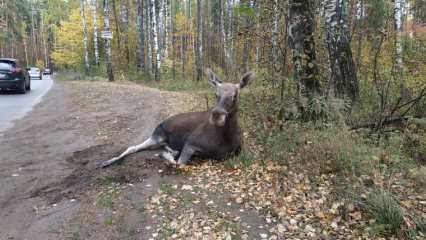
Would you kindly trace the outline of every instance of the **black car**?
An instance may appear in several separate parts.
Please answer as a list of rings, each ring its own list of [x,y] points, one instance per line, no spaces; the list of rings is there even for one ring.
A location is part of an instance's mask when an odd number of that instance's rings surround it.
[[[0,90],[17,90],[21,93],[25,93],[31,89],[31,83],[30,78],[26,70],[19,67],[16,59],[8,58],[0,58]]]

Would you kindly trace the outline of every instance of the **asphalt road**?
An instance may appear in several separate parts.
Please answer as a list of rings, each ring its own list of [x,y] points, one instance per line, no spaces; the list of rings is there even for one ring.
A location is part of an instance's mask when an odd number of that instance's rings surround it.
[[[10,92],[6,93],[0,93],[0,133],[13,125],[13,121],[25,116],[25,114],[32,110],[33,106],[40,102],[43,96],[52,88],[53,82],[50,76],[43,76],[43,80],[31,80],[31,90],[25,94],[14,93]]]

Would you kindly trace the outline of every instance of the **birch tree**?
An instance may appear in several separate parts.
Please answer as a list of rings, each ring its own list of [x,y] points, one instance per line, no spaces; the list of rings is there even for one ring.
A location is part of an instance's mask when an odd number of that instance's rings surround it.
[[[402,46],[401,38],[402,30],[402,10],[404,2],[404,0],[394,0],[394,16],[395,36],[395,64],[397,68],[399,71],[401,70],[403,65],[402,52],[403,51]]]
[[[315,26],[312,0],[289,0],[289,11],[288,40],[292,53],[294,77],[297,87],[297,101],[299,109],[303,115],[306,112],[309,101],[320,93],[320,85],[317,76],[317,68],[315,46],[314,37],[313,35]]]
[[[353,101],[357,99],[358,95],[358,83],[355,65],[352,56],[352,52],[350,44],[350,35],[347,22],[347,0],[326,0],[324,8],[324,12],[326,31],[326,42],[328,47],[330,70],[331,74],[330,81],[330,89],[335,96],[340,98],[347,97]]]
[[[274,73],[276,71],[275,66],[278,62],[278,41],[279,21],[279,15],[278,0],[274,0],[273,3],[273,19],[272,38],[272,54],[271,52],[272,58],[272,65]]]
[[[139,72],[144,72],[145,70],[145,41],[144,20],[144,7],[143,0],[137,0],[137,17],[138,37],[138,46],[139,44],[138,53],[138,64],[137,64]]]
[[[219,0],[219,26],[220,38],[221,44],[220,48],[222,49],[222,54],[221,52],[222,58],[222,67],[226,69],[228,65],[228,51],[227,47],[225,30],[224,17],[224,7],[223,0]]]
[[[146,34],[147,38],[147,66],[150,71],[149,72],[151,75],[151,71],[153,68],[153,63],[152,58],[153,60],[153,55],[152,46],[153,46],[152,42],[153,36],[152,38],[151,23],[151,9],[150,4],[151,6],[151,0],[143,0],[141,1],[146,1],[145,14],[145,20],[147,28]]]
[[[86,73],[88,73],[90,69],[89,59],[88,48],[88,37],[86,20],[85,13],[85,2],[84,0],[80,0],[80,12],[82,20],[83,35],[83,39],[84,63]]]
[[[110,81],[114,81],[114,77],[113,70],[112,62],[111,39],[106,38],[105,41],[105,51],[107,68],[108,80]],[[104,11],[104,31],[109,32],[110,30],[110,23],[109,19],[110,15],[109,0],[105,0],[103,1]]]
[[[93,40],[94,48],[95,62],[96,66],[99,66],[99,55],[98,42],[98,38],[97,19],[97,0],[92,0],[92,9],[93,27]]]
[[[154,74],[155,80],[157,81],[161,80],[160,79],[161,57],[160,50],[159,50],[157,22],[156,20],[157,16],[156,11],[155,0],[151,0],[151,4],[150,9],[151,9],[150,13],[151,19],[151,23],[152,41],[153,53],[155,57],[154,62],[153,60]]]

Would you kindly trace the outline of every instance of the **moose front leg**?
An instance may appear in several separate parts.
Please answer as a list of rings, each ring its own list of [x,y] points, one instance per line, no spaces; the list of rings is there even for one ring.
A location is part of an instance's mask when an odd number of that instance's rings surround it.
[[[179,158],[178,163],[180,165],[186,165],[186,164],[194,154],[196,150],[196,148],[190,145],[186,144],[183,149]]]
[[[167,150],[159,154],[156,155],[159,156],[163,158],[172,164],[177,164],[176,160],[174,159],[179,155],[179,151],[176,151],[172,149],[167,145],[163,147]]]

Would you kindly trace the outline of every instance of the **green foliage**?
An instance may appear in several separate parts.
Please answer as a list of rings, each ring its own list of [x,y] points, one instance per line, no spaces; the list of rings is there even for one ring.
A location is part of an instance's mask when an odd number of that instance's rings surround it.
[[[240,5],[236,7],[234,7],[234,14],[241,17],[247,16],[250,17],[254,17],[255,15],[255,10],[252,8],[248,6],[244,5]]]
[[[382,191],[377,191],[370,193],[365,202],[365,207],[366,211],[370,213],[372,217],[377,221],[371,226],[372,233],[393,234],[399,234],[402,229],[402,226],[404,222],[404,216],[398,202],[394,199],[390,193]]]

